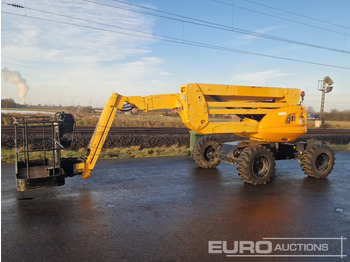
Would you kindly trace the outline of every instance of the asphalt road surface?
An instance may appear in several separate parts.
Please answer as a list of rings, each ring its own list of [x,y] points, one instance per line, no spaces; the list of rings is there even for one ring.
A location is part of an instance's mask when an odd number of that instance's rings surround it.
[[[308,178],[302,173],[299,163],[294,160],[277,161],[275,179],[267,185],[261,186],[246,185],[237,175],[236,167],[222,163],[215,170],[198,169],[189,157],[173,157],[99,161],[92,177],[87,180],[76,177],[66,179],[66,186],[28,192],[17,192],[15,188],[14,165],[2,165],[2,196],[1,201],[2,217],[2,261],[224,261],[349,261],[350,250],[350,152],[339,151],[335,153],[336,163],[334,170],[327,179],[318,179]],[[276,255],[271,257],[227,257],[225,253],[231,255]],[[263,238],[337,238],[333,239],[289,240]],[[293,257],[299,254],[328,256],[330,257]],[[209,253],[209,248],[223,253]],[[348,255],[342,259],[331,255]],[[275,249],[278,245],[286,250]],[[282,254],[288,257],[276,257]],[[236,244],[239,249],[235,251]]]

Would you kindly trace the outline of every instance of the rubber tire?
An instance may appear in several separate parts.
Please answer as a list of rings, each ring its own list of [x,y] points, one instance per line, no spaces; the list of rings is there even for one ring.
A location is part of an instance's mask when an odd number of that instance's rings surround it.
[[[273,178],[275,169],[275,159],[273,154],[268,148],[264,147],[246,147],[242,152],[239,157],[237,170],[239,175],[244,182],[249,184],[258,185],[266,184]],[[254,170],[254,166],[259,167],[255,165],[259,165],[262,164],[262,168],[261,166],[260,169],[267,169],[260,175],[256,174],[258,170]],[[263,162],[255,162],[261,160]]]
[[[303,153],[301,160],[301,165],[303,172],[307,175],[311,177],[318,178],[326,178],[331,172],[333,168],[335,160],[334,154],[332,150],[328,146],[322,145],[312,145],[307,147]],[[321,162],[322,158],[326,157],[327,159],[322,159],[327,161],[323,167]]]
[[[216,158],[215,157],[214,155],[217,149],[220,144],[213,136],[205,136],[197,140],[193,148],[192,155],[193,158],[196,165],[202,168],[215,168],[220,162],[220,160]]]

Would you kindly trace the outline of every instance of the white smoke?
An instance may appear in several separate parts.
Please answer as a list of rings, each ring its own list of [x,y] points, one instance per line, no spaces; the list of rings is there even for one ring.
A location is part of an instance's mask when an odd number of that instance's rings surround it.
[[[25,103],[25,96],[27,95],[29,88],[30,87],[26,84],[26,80],[22,77],[20,73],[16,71],[11,71],[6,67],[2,69],[2,75],[3,79],[18,86],[19,88],[19,96],[21,99],[22,100],[21,103],[23,106]]]

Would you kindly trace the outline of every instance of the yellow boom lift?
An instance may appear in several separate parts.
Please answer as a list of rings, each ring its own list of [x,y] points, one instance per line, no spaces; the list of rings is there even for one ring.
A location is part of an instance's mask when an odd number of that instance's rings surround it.
[[[145,111],[165,109],[176,109],[186,127],[196,133],[206,135],[197,140],[192,151],[193,161],[201,168],[215,168],[221,161],[237,165],[239,176],[247,183],[256,185],[268,183],[274,175],[275,160],[286,159],[297,159],[301,164],[302,169],[306,175],[318,178],[327,177],[333,168],[334,162],[334,154],[326,145],[308,145],[304,142],[291,143],[306,133],[307,115],[305,108],[301,104],[305,94],[298,89],[245,86],[204,84],[193,84],[181,85],[180,93],[148,96],[124,96],[114,93],[110,98],[104,108],[89,144],[87,157],[82,160],[67,158],[60,158],[58,150],[70,145],[74,128],[74,117],[70,114],[58,113],[52,122],[53,134],[57,134],[50,149],[55,153],[53,164],[45,159],[41,168],[47,170],[45,177],[41,169],[31,177],[31,168],[37,172],[37,164],[30,161],[27,150],[23,150],[25,161],[16,161],[17,189],[21,191],[64,184],[64,177],[78,174],[85,178],[90,178],[117,112],[121,110],[130,110],[134,108]],[[231,133],[247,139],[239,142],[219,143],[212,134]],[[240,122],[215,122],[211,115],[236,115],[240,118]],[[16,128],[27,128],[32,122],[28,120],[15,121]],[[57,176],[62,179],[52,179]],[[19,149],[16,154],[21,154]],[[23,145],[24,149],[29,146]]]

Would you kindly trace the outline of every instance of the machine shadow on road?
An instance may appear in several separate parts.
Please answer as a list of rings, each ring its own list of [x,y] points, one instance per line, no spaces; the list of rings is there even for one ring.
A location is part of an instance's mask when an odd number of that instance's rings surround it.
[[[307,193],[318,193],[323,194],[323,195],[328,193],[331,183],[331,182],[328,178],[320,179],[313,178],[309,177],[305,177],[302,182],[302,189]]]
[[[219,169],[213,168],[215,169],[205,169],[198,167],[194,167],[191,171],[191,176],[194,180],[198,182],[207,181],[216,182],[220,182],[222,177]]]
[[[72,216],[78,220],[86,218],[96,212],[96,206],[92,193],[88,190],[81,190],[75,193],[64,194],[45,196],[43,190],[37,191],[28,192],[30,197],[21,197],[17,198],[16,203],[18,218],[20,223],[30,224],[34,225],[38,221],[46,221],[50,224],[72,223]],[[22,192],[17,194],[23,194]]]

